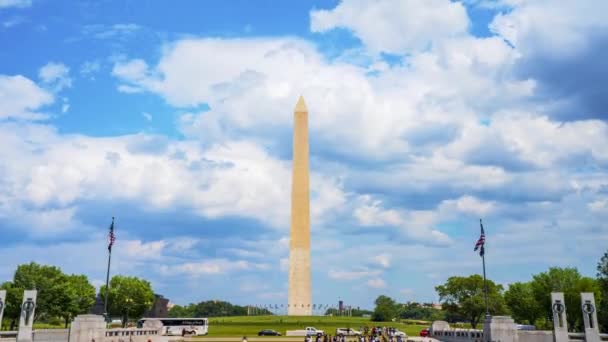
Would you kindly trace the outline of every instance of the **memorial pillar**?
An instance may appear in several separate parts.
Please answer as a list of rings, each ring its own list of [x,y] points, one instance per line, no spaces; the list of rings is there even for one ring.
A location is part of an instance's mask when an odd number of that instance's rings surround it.
[[[581,293],[581,299],[583,319],[584,326],[585,340],[587,342],[599,342],[601,341],[599,332],[599,328],[597,318],[597,312],[593,293]]]
[[[552,306],[551,306],[553,317],[553,324],[554,342],[569,342],[568,328],[564,295],[563,293],[559,292],[551,292],[551,298]]]
[[[0,328],[1,326],[4,310],[6,305],[6,290],[0,290]]]
[[[31,342],[33,339],[32,331],[33,333],[33,326],[36,304],[37,290],[26,290],[25,289],[21,306],[21,311],[19,323],[19,328],[17,338],[17,342]]]

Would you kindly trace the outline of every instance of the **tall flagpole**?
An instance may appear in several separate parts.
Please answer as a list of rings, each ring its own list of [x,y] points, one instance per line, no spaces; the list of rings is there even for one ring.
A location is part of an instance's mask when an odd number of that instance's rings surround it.
[[[490,317],[489,316],[488,293],[487,283],[486,278],[485,254],[485,234],[482,223],[482,219],[480,219],[480,224],[481,232],[484,236],[484,243],[481,247],[480,253],[482,257],[483,270],[484,286],[484,295],[486,311],[486,317]]]
[[[109,285],[109,278],[111,259],[112,246],[114,242],[115,237],[114,236],[114,217],[112,217],[112,222],[110,228],[109,237],[108,252],[108,260],[107,269],[106,282],[105,295],[104,310],[104,314],[106,322],[110,323],[110,318],[108,312]]]

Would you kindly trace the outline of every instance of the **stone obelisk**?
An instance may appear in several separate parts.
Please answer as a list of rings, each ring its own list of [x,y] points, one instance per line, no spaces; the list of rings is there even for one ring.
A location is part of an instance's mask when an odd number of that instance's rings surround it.
[[[289,267],[288,315],[301,316],[311,315],[312,302],[311,297],[310,264],[310,221],[309,198],[309,153],[308,130],[308,111],[303,98],[300,96],[295,108],[294,115],[293,144],[292,184],[291,205],[291,225]]]

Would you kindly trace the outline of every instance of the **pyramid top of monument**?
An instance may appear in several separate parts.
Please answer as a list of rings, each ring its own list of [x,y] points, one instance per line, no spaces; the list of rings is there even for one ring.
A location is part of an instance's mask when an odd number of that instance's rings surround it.
[[[295,110],[297,112],[306,112],[308,111],[306,105],[302,96],[300,96],[296,105]]]

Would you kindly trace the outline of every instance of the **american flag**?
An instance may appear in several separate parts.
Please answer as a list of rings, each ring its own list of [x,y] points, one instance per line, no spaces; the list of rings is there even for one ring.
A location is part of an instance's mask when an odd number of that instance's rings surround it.
[[[113,216],[111,225],[109,229],[108,242],[108,250],[111,251],[113,245],[116,239],[114,232],[114,218]]]
[[[474,250],[475,251],[479,250],[479,254],[483,257],[485,253],[485,247],[484,249],[485,241],[485,234],[481,219],[480,220],[481,233],[477,242],[476,243]]]

